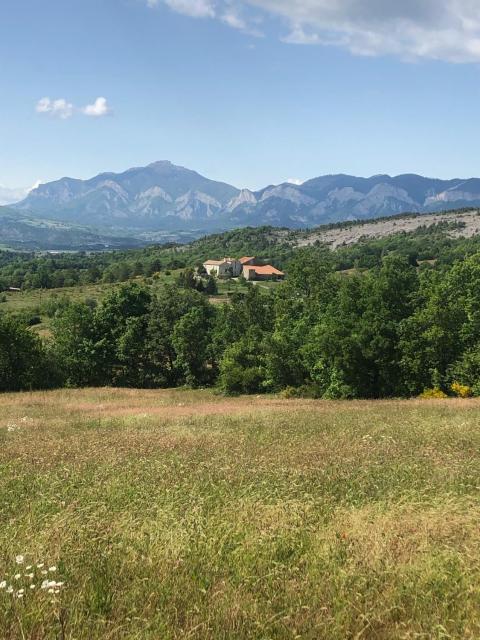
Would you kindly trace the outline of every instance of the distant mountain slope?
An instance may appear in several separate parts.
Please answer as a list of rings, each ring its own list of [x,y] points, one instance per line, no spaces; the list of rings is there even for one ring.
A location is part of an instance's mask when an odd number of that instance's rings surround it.
[[[287,183],[272,185],[258,191],[240,190],[227,184],[210,180],[193,171],[163,161],[117,174],[105,173],[86,181],[66,178],[42,185],[31,191],[23,201],[15,205],[15,209],[35,216],[102,228],[107,235],[113,232],[145,240],[157,238],[162,235],[188,233],[191,237],[246,226],[283,226],[294,229],[312,227],[327,223],[374,218],[409,212],[425,213],[458,208],[480,206],[480,178],[444,180],[433,179],[411,174],[396,176],[380,175],[364,178],[340,174],[317,177],[300,185]]]
[[[272,226],[258,227],[246,227],[207,236],[184,245],[183,251],[192,254],[196,261],[225,254],[232,255],[269,255],[273,252],[277,254],[279,249],[289,250],[322,244],[335,249],[398,235],[405,236],[424,230],[430,233],[439,232],[447,238],[456,239],[480,236],[480,210],[472,208],[445,212],[422,214],[399,214],[394,216],[358,221],[334,223],[320,226],[307,230],[294,230]]]
[[[75,225],[61,222],[30,217],[20,212],[4,207],[0,207],[0,245],[21,249],[50,250],[56,249],[63,250],[96,250],[135,247],[145,244],[140,241],[130,238],[103,235],[91,230]]]
[[[480,179],[462,180],[458,179],[443,181],[410,174],[393,177],[382,175],[365,178],[343,175],[324,176],[307,181],[301,185],[285,184],[270,187],[258,192],[243,196],[245,201],[232,210],[230,219],[237,225],[248,223],[280,225],[292,228],[310,227],[322,224],[350,220],[359,220],[411,212],[425,213],[480,205]]]
[[[211,221],[216,221],[227,204],[239,194],[239,190],[227,184],[210,180],[193,171],[165,162],[157,162],[143,168],[134,168],[120,174],[105,173],[86,181],[68,178],[41,185],[30,193],[16,208],[36,215],[40,214],[55,219],[90,225],[158,231],[173,229],[209,228]]]

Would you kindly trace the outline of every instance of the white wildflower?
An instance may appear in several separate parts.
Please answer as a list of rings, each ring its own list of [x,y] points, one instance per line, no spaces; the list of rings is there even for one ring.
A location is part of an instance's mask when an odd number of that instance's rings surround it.
[[[31,588],[32,590],[36,588],[36,585],[35,584],[31,584],[30,586],[30,590]]]
[[[44,567],[44,563],[39,563],[35,566],[40,569]]]
[[[21,578],[21,574],[15,574],[14,578],[16,579],[14,580],[19,580]]]
[[[48,593],[52,594],[54,593],[54,589],[53,588],[49,588],[51,589],[48,589]]]
[[[17,593],[19,594],[23,594],[24,593],[24,589],[22,588],[23,589],[19,589]]]
[[[7,586],[7,582],[4,580],[0,582],[0,589],[5,589]]]
[[[49,566],[49,571],[52,572],[56,572],[57,568],[56,566],[51,566],[50,568]]]
[[[32,569],[32,565],[28,565],[27,567],[26,565],[26,570],[28,571]]]
[[[13,593],[14,589],[13,590],[13,586],[10,585],[7,589],[7,593]]]
[[[26,574],[26,577],[30,578],[28,579],[33,579],[34,577],[34,573],[33,573]]]
[[[41,589],[45,589],[48,588],[49,584],[49,581],[48,580],[44,580],[41,585]]]
[[[46,570],[42,570],[41,573],[43,575],[47,575],[48,573],[48,571]]]
[[[23,564],[24,560],[24,556],[22,555],[17,555],[15,559],[16,560],[16,564]]]
[[[17,598],[23,598],[24,596],[24,594],[19,592],[17,594]]]

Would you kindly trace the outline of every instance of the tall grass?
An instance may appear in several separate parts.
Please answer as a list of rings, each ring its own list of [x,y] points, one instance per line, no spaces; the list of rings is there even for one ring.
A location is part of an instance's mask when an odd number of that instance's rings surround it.
[[[152,392],[103,389],[0,396],[0,587],[0,638],[139,639],[209,638],[218,639],[480,638],[480,402],[475,400],[341,403],[254,398],[224,399],[207,392],[171,391]],[[41,586],[49,567],[55,567],[53,581],[65,583],[51,593]]]

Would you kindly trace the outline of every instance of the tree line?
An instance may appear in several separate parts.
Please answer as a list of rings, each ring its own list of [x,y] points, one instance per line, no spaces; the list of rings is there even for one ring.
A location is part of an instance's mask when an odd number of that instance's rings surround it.
[[[480,394],[480,252],[440,268],[427,265],[419,269],[407,256],[396,253],[383,256],[375,267],[351,273],[338,272],[334,253],[321,248],[298,250],[289,265],[288,279],[270,294],[251,284],[231,296],[229,304],[212,305],[206,296],[183,283],[163,287],[157,294],[142,284],[127,283],[112,291],[99,305],[71,302],[62,304],[53,317],[51,338],[43,341],[13,316],[0,315],[0,390],[114,385],[146,388],[214,386],[225,393],[256,393],[284,391],[287,395],[326,398],[372,398],[409,397],[424,393],[445,394],[462,388],[464,394]]]
[[[200,266],[206,259],[214,257],[250,255],[265,258],[283,271],[288,271],[289,264],[297,252],[295,241],[305,239],[311,232],[290,231],[268,227],[239,229],[202,238],[188,245],[169,244],[122,251],[88,252],[53,254],[0,251],[0,292],[12,287],[24,289],[51,289],[102,283],[123,283],[135,278],[147,280],[154,278],[160,273],[168,275],[170,271]],[[419,227],[413,232],[401,232],[383,238],[363,240],[349,246],[340,246],[333,254],[336,271],[354,268],[367,269],[380,266],[384,255],[394,252],[405,257],[412,265],[428,260],[438,260],[441,265],[450,265],[467,255],[472,255],[480,250],[480,237],[465,238],[453,236],[465,224],[447,219],[434,225]],[[314,247],[322,249],[319,240]]]

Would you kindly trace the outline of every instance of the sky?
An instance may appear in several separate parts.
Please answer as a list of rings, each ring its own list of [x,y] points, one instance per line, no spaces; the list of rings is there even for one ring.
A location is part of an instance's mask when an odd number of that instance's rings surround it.
[[[195,170],[211,178],[254,189],[289,180],[299,181],[327,173],[347,173],[357,175],[415,173],[442,178],[480,176],[480,0],[225,0],[0,0],[0,200],[17,199],[23,188],[65,176],[87,178],[104,171],[119,171],[164,159]]]

